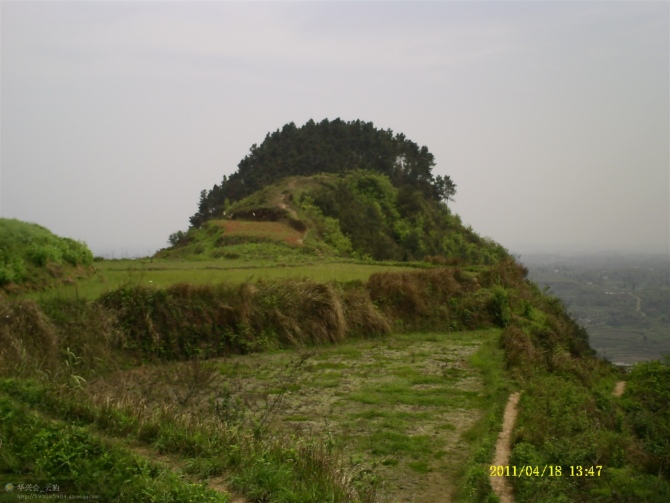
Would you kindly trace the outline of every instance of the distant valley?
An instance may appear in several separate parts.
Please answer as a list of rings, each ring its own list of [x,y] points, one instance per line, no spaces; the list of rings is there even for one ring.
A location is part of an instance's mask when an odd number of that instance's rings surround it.
[[[662,255],[600,255],[566,256],[542,254],[521,256],[521,260],[529,270],[529,277],[542,288],[549,288],[548,292],[562,299],[568,311],[588,331],[591,346],[602,356],[615,363],[631,364],[636,362],[660,358],[664,353],[670,353],[670,257]]]

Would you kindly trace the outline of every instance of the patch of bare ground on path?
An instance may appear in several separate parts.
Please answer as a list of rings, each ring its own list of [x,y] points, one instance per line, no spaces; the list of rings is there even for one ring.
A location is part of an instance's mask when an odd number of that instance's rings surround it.
[[[618,398],[622,396],[625,390],[626,385],[626,381],[621,381],[617,382],[615,387],[613,391],[613,396]]]
[[[502,430],[500,433],[496,446],[495,458],[493,464],[495,466],[507,466],[509,462],[512,432],[516,421],[518,404],[520,396],[519,392],[511,395],[507,403],[504,414]],[[495,493],[500,499],[500,503],[514,503],[511,485],[506,477],[491,477],[491,485]]]

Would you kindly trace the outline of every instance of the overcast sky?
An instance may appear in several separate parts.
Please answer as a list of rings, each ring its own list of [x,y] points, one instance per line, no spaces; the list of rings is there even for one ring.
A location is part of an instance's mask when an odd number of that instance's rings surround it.
[[[234,171],[253,143],[261,144],[266,134],[291,121],[300,126],[310,119],[362,120],[403,134],[435,155],[434,174],[448,174],[458,186],[452,209],[479,234],[495,239],[513,253],[548,252],[669,252],[670,243],[670,64],[670,2],[22,2],[2,1],[0,5],[1,41],[1,216],[39,223],[58,234],[87,242],[95,254],[120,256],[147,255],[166,245],[170,233],[186,229],[203,191]]]

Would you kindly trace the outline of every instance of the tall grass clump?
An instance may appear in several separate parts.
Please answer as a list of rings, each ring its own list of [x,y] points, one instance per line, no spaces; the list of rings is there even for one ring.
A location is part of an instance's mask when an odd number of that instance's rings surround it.
[[[34,301],[26,300],[14,302],[0,301],[0,376],[29,376],[38,371],[54,371],[58,365],[59,339],[57,330],[52,322]]]
[[[495,298],[491,290],[481,288],[477,278],[456,268],[436,268],[409,272],[394,272],[376,273],[370,276],[366,287],[373,302],[399,329],[443,329],[456,330],[486,328],[494,326],[504,326],[501,317],[493,304]]]
[[[129,394],[121,399],[110,400],[104,393],[88,394],[79,389],[55,394],[42,385],[6,380],[0,382],[0,389],[14,400],[29,402],[39,409],[69,421],[75,421],[86,428],[57,427],[66,441],[72,432],[84,446],[71,454],[71,463],[60,467],[60,472],[52,474],[67,482],[73,481],[78,469],[97,455],[87,444],[89,426],[97,431],[151,445],[161,453],[192,458],[184,468],[187,473],[208,478],[226,473],[230,486],[253,501],[319,501],[371,503],[375,501],[376,488],[361,469],[347,465],[340,454],[328,443],[269,429],[259,433],[243,424],[224,420],[219,416],[168,406],[147,406],[143,399]],[[11,447],[17,450],[21,460],[14,459],[15,467],[32,452],[23,437],[34,438],[33,431],[23,426],[24,436],[16,435]],[[64,448],[49,435],[51,453]],[[129,466],[144,466],[146,461],[134,462],[126,460]],[[14,414],[22,423],[30,425],[33,421]],[[135,484],[132,472],[119,470]],[[156,498],[152,501],[189,501]],[[24,473],[31,473],[31,467],[24,467]],[[88,478],[82,477],[77,483],[87,482]],[[51,465],[58,467],[57,457]],[[0,398],[0,415],[3,402]],[[207,501],[195,498],[191,501]],[[135,500],[119,498],[124,501]]]
[[[376,335],[389,332],[389,324],[361,289],[358,293],[331,283],[321,283],[306,279],[289,279],[283,280],[250,282],[239,285],[200,286],[185,284],[174,285],[164,290],[139,286],[124,287],[103,296],[98,301],[100,306],[114,313],[124,334],[124,348],[167,359],[185,359],[195,357],[209,357],[234,353],[244,353],[270,348],[338,342],[353,334]]]

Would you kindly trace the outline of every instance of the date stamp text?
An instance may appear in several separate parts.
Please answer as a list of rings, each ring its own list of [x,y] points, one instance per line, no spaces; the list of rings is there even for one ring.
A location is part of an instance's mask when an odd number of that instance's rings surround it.
[[[601,476],[603,465],[585,466],[575,466],[545,465],[541,466],[535,465],[518,466],[500,465],[489,465],[489,477],[592,477],[597,477]]]

